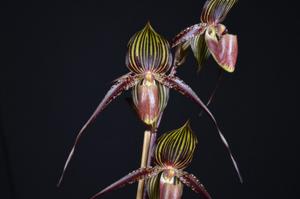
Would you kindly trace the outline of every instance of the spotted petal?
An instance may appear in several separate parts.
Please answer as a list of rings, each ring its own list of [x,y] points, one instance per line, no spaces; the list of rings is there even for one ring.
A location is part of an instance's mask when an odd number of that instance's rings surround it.
[[[213,23],[219,23],[223,21],[224,21],[225,18],[230,10],[237,1],[238,0],[207,0],[204,6],[201,16],[201,21],[204,23],[212,24]]]
[[[95,120],[99,113],[103,111],[109,104],[109,103],[122,93],[123,91],[127,90],[135,85],[138,81],[138,77],[134,75],[131,74],[133,73],[127,73],[129,74],[123,76],[118,79],[117,79],[115,83],[107,93],[91,116],[81,129],[78,134],[73,145],[68,157],[65,163],[62,174],[59,180],[58,185],[58,187],[61,183],[68,165],[74,153],[76,147],[82,135],[85,131],[86,128]]]
[[[130,40],[128,44],[128,52],[126,58],[126,65],[132,72],[139,73],[150,70],[160,73],[164,73],[168,71],[172,64],[172,56],[169,45],[168,41],[161,36],[157,33],[148,22],[145,27],[140,31],[135,34]]]
[[[178,91],[192,100],[200,106],[201,106],[213,122],[223,143],[225,146],[229,154],[235,169],[241,182],[242,182],[242,177],[239,171],[238,166],[233,156],[230,148],[229,145],[221,131],[217,122],[214,116],[203,102],[193,90],[179,78],[174,76],[166,76],[160,79],[161,83],[170,88],[172,88]]]
[[[185,168],[189,165],[192,160],[193,154],[196,146],[198,142],[197,138],[190,128],[189,122],[187,122],[180,128],[166,133],[159,138],[158,141],[155,152],[155,160],[156,164],[162,167],[166,167],[170,166],[177,169],[181,169]]]
[[[210,195],[205,188],[197,178],[192,174],[190,174],[186,172],[182,172],[182,174],[178,176],[181,182],[192,189],[195,192],[200,194],[206,199],[212,199]]]
[[[138,181],[139,180],[143,179],[147,179],[158,174],[161,170],[161,169],[154,167],[152,167],[147,168],[141,168],[130,173],[124,177],[107,187],[90,198],[93,199],[94,199],[101,196],[102,195],[109,192],[124,186],[127,184],[131,184]]]
[[[172,41],[172,48],[184,42],[188,41],[194,37],[199,34],[203,34],[203,31],[204,33],[206,27],[205,24],[196,24],[194,25],[189,27],[180,32],[180,33],[176,35]]]
[[[206,32],[205,37],[206,43],[209,50],[218,64],[226,71],[229,72],[234,72],[237,59],[238,51],[238,47],[237,36],[235,35],[228,34],[222,35],[219,40],[216,32],[213,28],[211,29],[210,29]]]

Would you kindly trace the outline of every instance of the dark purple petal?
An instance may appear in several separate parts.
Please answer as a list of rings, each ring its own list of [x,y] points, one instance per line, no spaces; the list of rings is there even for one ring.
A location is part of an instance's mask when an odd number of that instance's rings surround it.
[[[138,81],[138,80],[137,76],[132,76],[132,72],[128,74],[123,76],[116,80],[116,82],[107,93],[92,115],[81,129],[78,134],[73,145],[68,157],[65,163],[62,174],[57,185],[60,186],[61,183],[68,165],[74,153],[75,148],[79,142],[80,138],[87,127],[95,120],[99,113],[105,109],[109,103],[122,93],[123,91],[127,90],[135,85]]]
[[[203,108],[203,109],[208,115],[213,122],[223,143],[225,146],[229,154],[235,169],[241,182],[242,182],[242,177],[239,171],[238,166],[233,156],[230,148],[229,145],[221,131],[217,122],[214,116],[203,102],[191,88],[180,79],[178,77],[172,76],[165,76],[162,78],[158,77],[157,79],[163,84],[168,87],[176,90],[189,98],[195,102],[200,106]]]
[[[212,199],[210,195],[205,188],[197,178],[192,174],[190,174],[186,172],[182,172],[182,173],[183,174],[178,176],[181,182],[192,189],[195,192],[200,194],[206,199]]]
[[[143,179],[147,179],[156,175],[162,170],[156,167],[151,167],[149,168],[141,168],[130,173],[124,177],[107,187],[90,198],[93,199],[94,199],[106,193],[114,190],[126,185],[127,184],[131,184],[139,180]]]
[[[176,46],[181,43],[182,43],[191,39],[195,36],[199,34],[203,34],[206,28],[207,27],[203,24],[196,24],[194,25],[189,27],[180,32],[178,35],[176,35],[172,41],[172,48]]]
[[[209,97],[208,101],[206,102],[206,106],[208,107],[214,98],[217,90],[219,88],[222,78],[223,74],[223,70],[221,69],[219,69],[219,72],[217,80],[216,80],[214,88]],[[203,112],[203,110],[202,110],[199,115],[201,116]]]

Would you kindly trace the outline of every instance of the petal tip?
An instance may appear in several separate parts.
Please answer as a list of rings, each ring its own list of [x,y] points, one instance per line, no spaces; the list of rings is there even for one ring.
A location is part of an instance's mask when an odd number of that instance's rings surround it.
[[[233,73],[235,71],[235,67],[231,66],[226,65],[228,66],[224,65],[226,66],[221,66],[225,71],[229,73]]]

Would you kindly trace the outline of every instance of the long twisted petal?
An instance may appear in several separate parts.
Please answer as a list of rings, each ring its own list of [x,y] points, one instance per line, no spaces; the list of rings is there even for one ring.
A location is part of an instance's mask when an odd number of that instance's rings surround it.
[[[206,28],[206,26],[207,25],[199,23],[201,24],[196,24],[189,27],[185,29],[175,36],[173,40],[172,41],[172,48],[182,43],[191,39],[195,36],[199,34],[203,34]]]
[[[74,151],[83,133],[88,126],[95,120],[99,113],[105,109],[111,101],[115,99],[118,96],[124,91],[127,90],[135,85],[138,81],[138,80],[137,76],[133,76],[132,73],[128,73],[128,74],[123,76],[120,78],[116,80],[116,82],[107,93],[98,106],[94,112],[88,120],[84,125],[79,132],[77,136],[70,152],[64,166],[63,171],[60,178],[58,183],[57,186],[60,186],[64,176],[64,174],[71,159],[74,153]]]
[[[210,94],[210,95],[207,102],[206,103],[207,108],[210,105],[214,98],[217,90],[219,88],[222,78],[223,74],[223,70],[221,69],[219,69],[218,76],[218,77],[215,83],[214,88]],[[202,116],[203,110],[199,113],[199,116]]]
[[[232,154],[231,150],[227,141],[222,133],[216,120],[214,116],[203,102],[191,88],[179,78],[174,76],[165,76],[162,78],[157,78],[161,83],[170,88],[172,88],[176,90],[182,94],[186,96],[195,102],[203,108],[203,109],[208,115],[213,122],[223,143],[225,146],[229,154],[235,169],[241,182],[243,181],[237,164]]]
[[[143,179],[147,179],[152,177],[158,174],[161,170],[160,168],[154,167],[150,167],[148,168],[141,168],[130,173],[124,177],[107,187],[90,198],[93,199],[94,199],[106,193],[114,190],[126,185],[127,184],[131,184],[139,180]]]
[[[178,177],[182,183],[189,187],[195,192],[201,194],[206,199],[212,199],[210,195],[207,191],[203,185],[197,178],[197,177],[192,174],[190,174],[186,172],[182,172]]]

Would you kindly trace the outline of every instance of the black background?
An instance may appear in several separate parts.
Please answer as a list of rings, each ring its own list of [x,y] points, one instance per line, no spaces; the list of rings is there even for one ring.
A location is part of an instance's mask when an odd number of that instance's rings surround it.
[[[144,127],[135,116],[125,99],[130,96],[130,91],[124,94],[112,103],[99,117],[94,125],[86,131],[76,152],[60,189],[55,186],[71,146],[79,129],[87,119],[111,85],[111,81],[128,71],[125,64],[126,45],[130,37],[150,20],[154,28],[169,40],[182,29],[198,22],[204,0],[195,1],[189,0],[181,1],[167,0],[129,1],[90,1],[76,2],[58,1],[40,2],[22,1],[5,3],[2,7],[1,16],[2,48],[0,80],[1,90],[1,146],[0,156],[1,176],[0,199],[30,199],[88,198],[101,189],[139,166]],[[297,165],[296,161],[299,157],[297,102],[297,79],[299,36],[296,6],[278,1],[240,0],[230,13],[225,22],[230,32],[239,35],[239,55],[236,73],[225,75],[211,108],[228,140],[237,159],[245,181],[241,186],[229,158],[208,116],[198,117],[199,109],[193,102],[177,93],[173,90],[158,133],[180,127],[188,118],[199,139],[199,144],[192,164],[187,170],[200,178],[214,198],[274,198],[296,198]],[[217,65],[210,59],[201,74],[196,74],[195,62],[190,53],[189,60],[177,73],[206,101],[217,77]],[[135,184],[106,195],[102,198],[135,198]],[[194,198],[199,197],[190,190],[185,187],[184,198]]]

